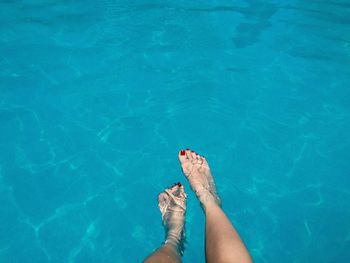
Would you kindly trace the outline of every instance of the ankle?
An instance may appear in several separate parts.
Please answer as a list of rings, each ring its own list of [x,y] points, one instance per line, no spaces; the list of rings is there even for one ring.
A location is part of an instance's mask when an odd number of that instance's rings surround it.
[[[222,209],[221,208],[221,204],[220,200],[216,200],[218,201],[208,201],[204,203],[201,203],[201,205],[204,211],[204,213],[207,213],[218,208]]]
[[[217,206],[221,207],[221,202],[220,198],[216,195],[215,195],[210,192],[206,192],[200,196],[198,196],[202,207],[205,210],[213,206]]]
[[[164,246],[172,248],[172,250],[176,252],[177,254],[182,255],[183,255],[184,249],[182,233],[180,236],[176,235],[171,235],[173,234],[168,233],[167,237],[164,243]]]
[[[182,240],[184,235],[184,230],[182,229],[169,229],[166,236],[166,242],[168,241],[172,243],[177,244],[181,243]]]

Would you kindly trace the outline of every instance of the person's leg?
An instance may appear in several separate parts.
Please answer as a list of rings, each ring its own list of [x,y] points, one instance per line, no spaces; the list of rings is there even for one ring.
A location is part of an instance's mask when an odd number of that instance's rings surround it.
[[[231,262],[252,262],[249,254],[245,246],[240,238],[238,234],[223,211],[218,205],[210,204],[205,207],[206,224],[205,229],[206,236],[205,241],[206,258],[208,263]]]
[[[158,196],[158,203],[162,216],[163,225],[164,225],[166,233],[166,240],[163,246],[150,255],[145,259],[144,263],[177,263],[181,262],[181,255],[183,254],[184,246],[184,231],[186,204],[186,199],[187,197],[184,191],[184,187],[179,183],[172,187],[167,189]]]
[[[221,203],[216,191],[216,189],[212,175],[208,164],[205,158],[189,150],[182,150],[179,154],[179,158],[183,171],[200,202],[205,213],[206,219],[206,236],[205,240],[206,256],[207,263],[229,263],[233,262],[248,263],[252,262],[249,254],[238,234],[221,208]]]
[[[145,259],[144,263],[181,263],[181,257],[178,252],[176,247],[175,249],[171,244],[166,244],[160,248],[156,251],[150,255]]]

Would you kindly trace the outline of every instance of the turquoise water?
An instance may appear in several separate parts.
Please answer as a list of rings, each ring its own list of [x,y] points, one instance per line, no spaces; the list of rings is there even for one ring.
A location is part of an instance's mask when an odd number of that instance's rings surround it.
[[[208,157],[227,215],[233,221],[256,262],[347,262],[350,256],[350,2],[345,0],[331,1],[105,1],[42,1],[0,1],[0,262],[117,262],[139,262],[162,242],[164,234],[156,199],[158,193],[173,182],[182,181],[189,195],[186,228],[188,241],[183,262],[204,262],[204,218],[199,205],[183,176],[177,160],[178,150],[189,147]]]

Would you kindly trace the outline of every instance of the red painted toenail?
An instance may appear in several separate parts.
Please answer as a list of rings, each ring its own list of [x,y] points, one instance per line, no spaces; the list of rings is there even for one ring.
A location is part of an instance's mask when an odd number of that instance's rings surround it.
[[[185,151],[183,150],[181,150],[180,155],[183,155],[181,156],[185,155]]]
[[[182,186],[180,182],[177,183],[177,184],[180,188]]]

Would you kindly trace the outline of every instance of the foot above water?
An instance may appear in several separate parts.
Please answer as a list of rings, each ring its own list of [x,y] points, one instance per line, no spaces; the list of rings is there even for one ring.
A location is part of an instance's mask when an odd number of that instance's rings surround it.
[[[188,149],[186,150],[181,150],[178,157],[183,171],[190,184],[192,189],[195,193],[204,209],[209,205],[214,204],[221,206],[221,202],[218,196],[214,182],[208,163],[204,157],[197,154],[193,151]]]
[[[158,199],[158,204],[162,217],[163,224],[165,228],[166,234],[166,239],[165,244],[169,243],[173,245],[178,251],[182,256],[184,248],[185,230],[184,226],[185,224],[186,200],[187,196],[184,191],[184,187],[179,183],[169,188],[165,189],[165,191],[159,194]]]

